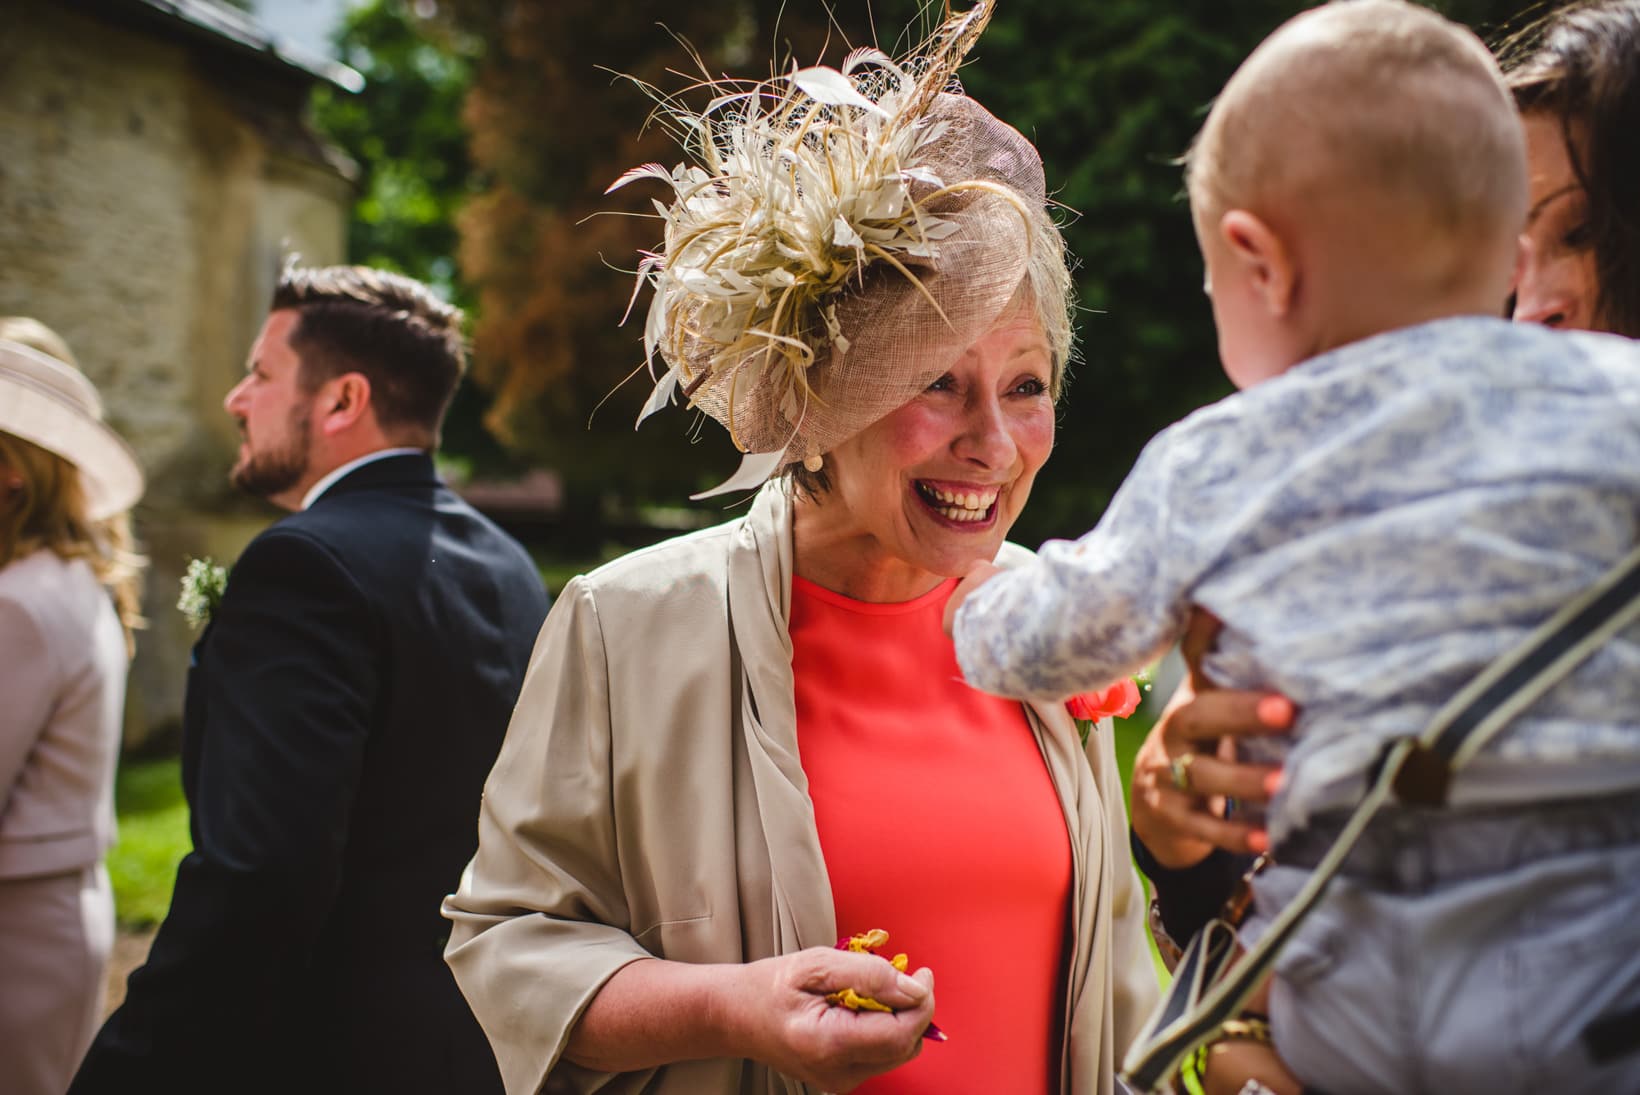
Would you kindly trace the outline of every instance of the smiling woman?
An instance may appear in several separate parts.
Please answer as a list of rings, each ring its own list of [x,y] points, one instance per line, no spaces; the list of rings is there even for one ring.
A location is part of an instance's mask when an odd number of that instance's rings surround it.
[[[908,600],[927,592],[977,559],[993,559],[1028,498],[1034,477],[1052,450],[1055,410],[1049,393],[1054,361],[1037,317],[1024,297],[923,392],[829,452],[829,487],[802,491],[795,512],[795,564],[799,575],[866,602]]]
[[[734,85],[681,128],[707,136],[699,165],[630,172],[673,187],[665,244],[642,263],[656,294],[645,339],[664,364],[651,409],[677,392],[721,422],[748,455],[732,486],[762,486],[745,518],[635,553],[569,583],[548,620],[484,801],[478,854],[445,910],[455,923],[447,955],[514,1091],[1111,1091],[1114,1064],[1155,994],[1108,722],[1083,745],[1065,708],[999,700],[964,686],[940,618],[960,575],[981,560],[1013,565],[1029,554],[1005,541],[1054,442],[1054,407],[1069,350],[1069,276],[1035,148],[972,100],[944,89],[990,11],[984,4],[950,22],[909,62],[857,50],[840,71],[806,70],[759,86]],[[925,966],[909,971],[833,944],[877,929]]]

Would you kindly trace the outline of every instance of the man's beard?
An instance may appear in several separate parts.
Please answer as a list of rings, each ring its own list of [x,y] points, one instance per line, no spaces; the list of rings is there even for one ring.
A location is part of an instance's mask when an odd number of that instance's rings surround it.
[[[288,442],[277,449],[261,452],[248,448],[247,453],[230,472],[230,481],[235,487],[257,497],[268,498],[284,493],[299,483],[308,470],[309,458],[310,425],[305,414],[294,410],[289,421]]]

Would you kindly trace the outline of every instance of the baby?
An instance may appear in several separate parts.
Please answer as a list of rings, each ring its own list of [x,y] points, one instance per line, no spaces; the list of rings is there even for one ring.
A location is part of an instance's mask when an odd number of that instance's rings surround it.
[[[1247,936],[1256,938],[1330,846],[1387,741],[1419,733],[1442,702],[1625,556],[1640,537],[1640,346],[1621,339],[1510,325],[1501,319],[1527,206],[1521,125],[1489,53],[1470,32],[1401,0],[1345,0],[1297,16],[1256,49],[1223,90],[1187,158],[1187,184],[1226,372],[1241,391],[1169,428],[1149,444],[1096,528],[1076,542],[1049,542],[1026,568],[970,574],[954,624],[958,658],[969,681],[988,692],[1043,701],[1102,685],[1152,660],[1177,638],[1193,605],[1208,609],[1226,625],[1204,671],[1224,687],[1279,690],[1301,708],[1268,824],[1277,866],[1259,875]],[[1536,1091],[1640,1091],[1640,1051],[1603,1059],[1584,1036],[1624,1022],[1640,1029],[1640,632],[1629,628],[1520,717],[1455,777],[1448,807],[1387,809],[1278,963],[1269,1006],[1278,1051],[1303,1081],[1329,1092],[1491,1091],[1503,1074]]]

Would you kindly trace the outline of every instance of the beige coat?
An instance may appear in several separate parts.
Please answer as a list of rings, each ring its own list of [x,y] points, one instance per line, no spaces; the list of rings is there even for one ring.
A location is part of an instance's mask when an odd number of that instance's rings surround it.
[[[127,672],[125,637],[109,594],[84,560],[67,561],[44,547],[0,569],[0,1091],[10,1095],[62,1095],[100,1022],[106,962],[115,936],[113,899],[101,859],[115,837],[113,787]]]
[[[792,570],[792,511],[785,489],[770,485],[743,519],[633,553],[569,584],[543,627],[507,738],[486,788],[477,854],[444,910],[455,923],[446,957],[496,1051],[508,1092],[801,1092],[804,1087],[754,1063],[719,1058],[610,1078],[559,1059],[578,1016],[616,969],[647,956],[699,963],[747,961],[836,942],[829,882],[797,749],[788,618]],[[1032,721],[1073,837],[1074,936],[1066,1016],[1065,1091],[1110,1093],[1115,1063],[1145,1017],[1158,990],[1142,927],[1143,895],[1128,857],[1123,803],[1107,723],[1095,730],[1085,761],[1069,716],[1059,707],[1032,709]]]
[[[0,569],[0,881],[74,872],[100,862],[115,836],[113,782],[120,741],[127,668],[125,638],[109,594],[84,560],[66,561],[48,549],[40,549]]]

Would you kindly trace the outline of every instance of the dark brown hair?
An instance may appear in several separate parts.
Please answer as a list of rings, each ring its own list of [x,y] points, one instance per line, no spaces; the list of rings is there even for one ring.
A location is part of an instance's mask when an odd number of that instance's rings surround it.
[[[273,310],[294,309],[301,315],[290,335],[290,344],[302,361],[302,384],[309,392],[327,380],[354,371],[368,379],[376,418],[384,431],[410,442],[436,447],[443,418],[466,366],[461,311],[438,298],[428,287],[403,275],[361,266],[308,268],[286,265],[271,301]]]
[[[1523,114],[1542,111],[1559,118],[1572,168],[1586,195],[1587,221],[1598,281],[1596,320],[1605,329],[1640,339],[1640,0],[1589,0],[1554,11],[1511,38],[1502,48],[1508,83]]]

